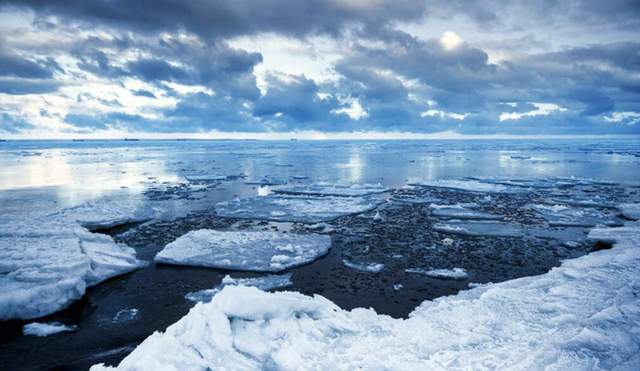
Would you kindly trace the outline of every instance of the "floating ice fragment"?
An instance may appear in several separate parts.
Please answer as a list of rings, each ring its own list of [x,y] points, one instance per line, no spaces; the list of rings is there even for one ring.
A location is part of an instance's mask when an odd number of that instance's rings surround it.
[[[472,236],[507,237],[521,237],[525,233],[521,225],[511,223],[488,221],[462,221],[453,220],[445,222],[433,224],[433,230],[444,233]]]
[[[373,273],[377,273],[381,272],[384,268],[384,264],[378,263],[370,263],[356,262],[344,259],[342,261],[344,265],[352,269],[353,269],[365,272]]]
[[[113,319],[112,318],[112,323],[121,323],[128,322],[133,320],[138,317],[139,311],[139,310],[135,308],[126,308],[117,312]]]
[[[443,269],[435,269],[429,270],[421,268],[409,268],[404,271],[408,273],[420,274],[435,278],[444,279],[462,280],[468,277],[467,271],[463,268]]]
[[[310,262],[326,254],[331,244],[331,239],[328,235],[310,234],[298,234],[269,231],[219,231],[203,229],[185,234],[169,244],[157,254],[154,260],[158,262],[170,264],[208,267],[234,270],[276,272]]]
[[[430,204],[431,214],[438,217],[442,217],[456,219],[483,220],[498,220],[502,219],[502,216],[494,214],[478,211],[473,210],[468,208],[467,205],[460,204],[452,205],[446,205]]]
[[[438,198],[433,196],[426,196],[404,195],[394,195],[391,199],[392,202],[404,203],[413,204],[428,204],[442,201]]]
[[[611,226],[622,224],[612,215],[597,209],[578,207],[576,208],[563,205],[545,205],[536,204],[528,206],[538,213],[552,226],[562,226],[591,227],[598,225],[604,225]]]
[[[219,216],[247,219],[315,223],[329,221],[341,216],[362,213],[374,209],[383,201],[372,197],[341,197],[283,196],[271,195],[269,196],[244,198],[221,202],[214,206]]]
[[[245,184],[249,185],[270,186],[283,185],[287,184],[287,180],[281,179],[269,178],[265,177],[265,178],[254,180],[245,181]]]
[[[617,206],[617,208],[624,217],[630,219],[636,220],[640,219],[640,203],[622,203]]]
[[[386,192],[390,190],[390,189],[379,184],[354,184],[350,185],[327,183],[321,182],[316,184],[304,185],[296,185],[274,189],[275,193],[324,196],[340,196],[353,197],[362,196]]]
[[[505,186],[506,185],[481,182],[476,180],[436,180],[432,181],[425,181],[418,183],[413,183],[410,185],[414,185],[428,187],[433,187],[457,189],[466,191],[479,192],[504,193],[509,193],[520,192],[523,190],[517,188]]]
[[[50,322],[46,323],[32,322],[23,326],[23,335],[29,336],[33,336],[44,337],[63,332],[71,332],[76,330],[78,326],[71,325],[73,326],[65,325],[59,322]]]
[[[242,286],[255,287],[261,290],[266,291],[291,286],[293,283],[291,279],[292,275],[291,273],[284,273],[286,274],[274,275],[268,275],[259,277],[245,278],[232,278],[228,275],[225,276],[220,284],[212,289],[207,289],[189,293],[185,295],[185,299],[195,302],[208,302],[219,292],[225,287],[230,285],[237,286]]]

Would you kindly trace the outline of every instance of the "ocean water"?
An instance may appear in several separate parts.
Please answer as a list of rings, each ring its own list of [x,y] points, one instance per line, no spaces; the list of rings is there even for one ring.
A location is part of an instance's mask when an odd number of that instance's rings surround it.
[[[454,294],[474,283],[497,282],[546,272],[563,259],[580,256],[596,248],[585,239],[589,227],[573,225],[573,218],[582,218],[579,207],[551,215],[555,219],[568,220],[565,226],[552,226],[531,204],[602,202],[588,217],[605,215],[612,224],[622,219],[607,205],[640,200],[640,143],[634,139],[601,141],[586,140],[304,141],[21,141],[0,142],[0,216],[9,221],[107,198],[158,210],[155,218],[145,224],[127,223],[98,230],[134,248],[139,259],[150,261],[165,245],[192,230],[204,228],[220,230],[261,230],[331,234],[332,246],[328,254],[310,264],[288,270],[292,274],[290,290],[323,295],[344,308],[369,307],[396,317],[404,317],[424,300]],[[56,366],[78,370],[97,362],[116,363],[152,332],[162,330],[186,314],[194,303],[184,298],[187,293],[216,287],[228,273],[235,278],[260,277],[255,273],[149,263],[148,267],[99,283],[68,308],[38,320],[44,322],[60,322],[78,329],[48,338],[21,336],[23,321],[1,321],[0,355],[9,369],[42,369]],[[381,196],[385,201],[376,209],[331,220],[329,227],[287,222],[226,218],[216,214],[215,203],[269,195],[282,184],[302,187],[318,183],[331,185],[375,184],[392,190]],[[500,215],[504,224],[519,226],[513,236],[480,236],[444,233],[432,226],[461,224],[434,214],[430,204],[463,206],[481,213]],[[526,192],[491,194],[444,188],[406,187],[410,184],[468,178],[544,179],[543,186]],[[408,272],[463,268],[468,275],[463,279],[448,280]],[[483,221],[462,221],[462,225],[477,231],[487,228]],[[591,179],[582,185],[577,179]],[[572,178],[576,185],[567,187]]]

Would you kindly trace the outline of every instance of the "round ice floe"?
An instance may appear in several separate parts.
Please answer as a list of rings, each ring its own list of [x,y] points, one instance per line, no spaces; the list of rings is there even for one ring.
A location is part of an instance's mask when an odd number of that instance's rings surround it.
[[[331,243],[331,238],[325,235],[311,234],[296,234],[267,231],[219,231],[203,229],[189,232],[168,245],[155,257],[155,261],[169,264],[199,266],[234,270],[276,272],[310,262],[327,253]]]

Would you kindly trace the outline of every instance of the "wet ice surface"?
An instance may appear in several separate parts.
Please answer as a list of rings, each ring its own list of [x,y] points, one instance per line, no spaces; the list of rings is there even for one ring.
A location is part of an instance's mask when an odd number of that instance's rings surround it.
[[[320,294],[344,308],[371,307],[381,313],[403,318],[425,300],[453,294],[468,288],[470,283],[496,282],[544,273],[564,259],[576,258],[600,246],[585,238],[588,228],[553,226],[527,205],[584,205],[609,214],[622,213],[614,207],[623,203],[637,203],[640,188],[623,183],[637,180],[639,152],[635,144],[486,142],[320,142],[316,143],[242,142],[147,143],[143,141],[119,147],[111,143],[86,143],[96,148],[79,148],[64,143],[42,148],[40,143],[27,150],[39,153],[29,157],[17,151],[0,152],[0,202],[3,215],[73,207],[118,193],[137,208],[113,207],[130,212],[103,220],[99,229],[135,249],[138,260],[151,261],[164,246],[198,228],[225,231],[270,231],[331,236],[332,244],[328,254],[310,264],[290,269],[292,285],[285,289],[309,295]],[[263,273],[153,264],[87,289],[86,294],[67,309],[36,321],[78,325],[78,331],[56,335],[55,342],[20,335],[24,321],[3,322],[0,357],[9,368],[43,368],[57,365],[80,369],[99,362],[115,364],[155,330],[162,330],[185,315],[193,305],[184,295],[217,287],[228,273],[236,280],[263,277]],[[392,192],[355,197],[312,195],[298,197],[315,202],[290,202],[283,211],[268,202],[251,215],[224,216],[212,208],[216,203],[254,197],[271,199],[277,187],[314,186],[321,184],[380,184]],[[478,222],[433,215],[431,205],[476,204],[470,210],[502,216],[500,222],[524,226],[525,233],[519,237],[472,236],[438,232],[434,227],[437,223]],[[423,186],[405,188],[406,184],[445,179],[467,182],[472,175],[493,187],[497,183],[506,188],[499,192]],[[415,267],[425,271],[465,269],[466,279],[445,279],[404,272]],[[134,308],[140,310],[132,321],[113,323],[120,311]],[[151,210],[154,219],[141,225],[116,225],[146,218],[127,218]],[[336,209],[352,201],[356,214],[336,215]],[[385,267],[376,273],[347,266],[345,261],[365,268],[379,264]],[[255,180],[286,181],[285,185],[244,184]],[[323,212],[306,220],[305,212],[316,208]],[[42,231],[59,229],[53,224],[40,223]],[[586,177],[615,183],[585,181]],[[512,156],[530,156],[515,160]],[[15,174],[38,174],[30,177]]]
[[[271,231],[219,231],[203,229],[189,232],[167,245],[157,254],[154,261],[169,264],[197,266],[245,271],[278,272],[293,267],[308,263],[326,254],[330,246],[331,240],[329,236],[316,234],[301,234],[283,233]]]
[[[533,210],[537,212],[552,226],[568,226],[591,227],[598,225],[609,226],[619,225],[622,223],[610,212],[588,207],[571,207],[571,206],[555,204],[556,205],[529,205]]]
[[[195,302],[207,302],[209,301],[226,286],[242,286],[255,287],[263,291],[267,291],[275,289],[289,287],[294,283],[291,281],[292,273],[283,273],[285,274],[263,276],[247,278],[240,278],[234,279],[228,275],[224,277],[219,285],[212,289],[207,289],[189,293],[185,295],[185,299]]]

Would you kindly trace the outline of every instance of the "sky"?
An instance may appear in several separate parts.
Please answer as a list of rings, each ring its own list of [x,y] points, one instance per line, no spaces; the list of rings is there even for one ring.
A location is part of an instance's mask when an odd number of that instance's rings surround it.
[[[116,138],[126,136],[158,138],[190,137],[199,138],[405,138],[635,135],[640,134],[640,0],[579,1],[573,0],[510,1],[478,0],[415,1],[411,0],[185,0],[66,0],[0,1],[0,138]]]

